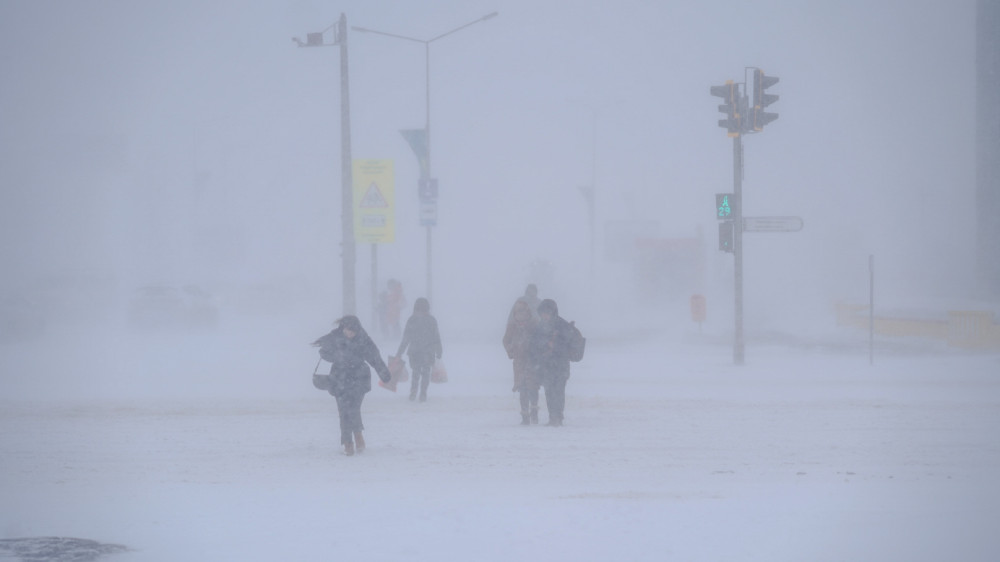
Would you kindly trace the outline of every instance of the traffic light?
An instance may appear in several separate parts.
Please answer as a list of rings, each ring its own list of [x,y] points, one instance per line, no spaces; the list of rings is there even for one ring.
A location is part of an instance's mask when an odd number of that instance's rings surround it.
[[[717,219],[722,220],[732,220],[739,215],[738,200],[733,193],[715,194],[716,202],[716,211]]]
[[[719,250],[730,253],[734,253],[734,236],[735,232],[734,228],[735,222],[731,220],[727,220],[719,222]]]
[[[734,137],[739,135],[742,129],[740,106],[740,99],[738,85],[730,80],[724,85],[710,87],[710,91],[711,95],[723,98],[724,103],[718,106],[719,111],[726,114],[726,118],[718,121],[719,126],[726,128],[728,136]]]
[[[754,69],[754,84],[753,129],[756,131],[762,131],[763,127],[778,118],[778,114],[765,112],[765,108],[779,99],[778,95],[766,93],[767,88],[771,87],[779,81],[779,77],[766,76],[762,70],[758,69]]]

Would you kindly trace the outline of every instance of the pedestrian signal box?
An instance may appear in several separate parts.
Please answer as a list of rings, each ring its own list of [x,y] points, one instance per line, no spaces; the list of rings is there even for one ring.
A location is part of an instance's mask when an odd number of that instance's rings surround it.
[[[729,253],[734,253],[734,245],[735,223],[732,221],[724,221],[719,223],[719,250]]]
[[[737,200],[734,194],[730,193],[726,194],[716,194],[716,212],[718,220],[734,220],[737,215]]]

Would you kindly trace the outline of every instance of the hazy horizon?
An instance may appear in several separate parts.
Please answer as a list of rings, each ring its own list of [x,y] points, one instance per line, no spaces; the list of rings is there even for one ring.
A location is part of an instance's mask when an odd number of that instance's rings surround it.
[[[747,322],[832,323],[831,302],[867,299],[868,255],[876,256],[880,299],[915,304],[967,298],[973,286],[974,198],[974,2],[719,2],[587,2],[570,9],[556,2],[438,0],[414,5],[351,1],[338,4],[304,1],[243,3],[13,2],[0,3],[2,204],[4,294],[15,294],[46,285],[88,285],[126,299],[138,286],[196,284],[219,294],[266,285],[309,301],[317,318],[341,315],[339,50],[297,48],[292,38],[329,27],[345,12],[349,24],[417,38],[433,37],[496,10],[500,15],[434,42],[430,47],[432,164],[441,187],[437,226],[433,230],[434,308],[454,331],[497,324],[528,281],[539,281],[542,296],[556,298],[566,316],[604,322],[659,315],[664,325],[690,323],[681,304],[694,291],[708,295],[711,318],[723,325],[732,308],[732,256],[718,251],[713,195],[732,190],[732,147],[708,87],[743,78],[747,66],[778,76],[778,120],[744,139],[744,212],[749,216],[801,215],[806,227],[799,233],[745,235]],[[391,277],[402,280],[410,302],[426,293],[425,232],[417,221],[417,161],[398,131],[425,125],[424,46],[352,30],[349,34],[352,158],[395,161],[396,242],[378,246],[378,287]],[[633,263],[605,259],[625,251],[609,245],[607,223],[653,223],[654,238],[703,238],[704,272],[644,295]],[[370,314],[371,246],[357,244],[357,312],[366,321]],[[597,260],[591,273],[588,209],[579,187],[596,184]],[[550,262],[552,277],[534,279],[530,263]]]

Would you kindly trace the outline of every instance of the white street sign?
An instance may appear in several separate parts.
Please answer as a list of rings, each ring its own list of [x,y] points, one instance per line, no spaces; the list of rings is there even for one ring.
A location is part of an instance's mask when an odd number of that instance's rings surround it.
[[[788,216],[790,217],[743,217],[743,226],[745,232],[793,232],[802,230],[805,221],[800,217]]]
[[[436,202],[429,202],[425,201],[420,203],[419,216],[421,226],[436,226],[437,222],[437,206]]]

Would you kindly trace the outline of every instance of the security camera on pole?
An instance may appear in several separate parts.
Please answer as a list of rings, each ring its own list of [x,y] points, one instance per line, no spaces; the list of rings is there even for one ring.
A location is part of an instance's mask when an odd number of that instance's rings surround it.
[[[778,100],[779,95],[769,94],[765,91],[778,82],[779,78],[765,75],[759,68],[746,68],[753,71],[753,97],[751,101],[746,82],[736,83],[730,79],[724,85],[710,86],[710,95],[722,98],[723,102],[718,108],[726,117],[718,121],[719,126],[725,128],[729,137],[733,138],[733,167],[734,187],[732,193],[716,194],[716,216],[719,221],[719,250],[734,254],[735,327],[733,356],[735,365],[744,364],[743,299],[743,231],[769,232],[801,230],[803,222],[800,217],[744,217],[742,200],[743,158],[742,135],[762,132],[764,127],[778,118],[778,114],[765,112],[765,108]]]

